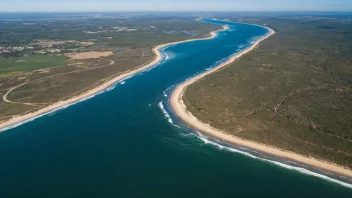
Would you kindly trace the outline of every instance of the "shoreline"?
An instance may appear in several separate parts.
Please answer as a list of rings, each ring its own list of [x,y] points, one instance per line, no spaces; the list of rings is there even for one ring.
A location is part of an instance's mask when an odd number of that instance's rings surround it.
[[[223,31],[228,29],[228,26],[222,26],[222,29],[217,30],[210,32],[208,37],[190,39],[163,44],[155,46],[152,50],[156,57],[150,62],[145,65],[130,71],[125,72],[95,88],[91,89],[86,92],[82,93],[82,94],[69,99],[57,102],[48,106],[42,108],[33,112],[22,115],[16,116],[5,121],[0,124],[0,133],[16,127],[28,121],[31,121],[41,116],[51,113],[64,107],[82,101],[95,95],[107,89],[120,81],[132,76],[147,69],[151,68],[156,65],[161,61],[163,57],[161,51],[163,48],[178,44],[183,43],[201,40],[207,40],[212,39],[216,37],[218,32]]]
[[[230,59],[218,66],[201,74],[190,79],[178,85],[171,94],[169,103],[174,113],[178,117],[188,125],[200,132],[216,138],[228,143],[239,146],[247,148],[281,158],[290,160],[306,165],[310,166],[332,173],[345,177],[352,178],[352,170],[336,164],[329,162],[312,158],[271,146],[234,136],[229,134],[224,131],[215,128],[199,120],[192,113],[188,111],[183,99],[184,94],[188,86],[194,83],[202,78],[223,68],[234,62],[242,56],[250,52],[256,48],[260,43],[270,37],[276,33],[273,29],[265,26],[256,25],[267,29],[270,32],[256,41],[250,46],[239,53],[233,55]]]

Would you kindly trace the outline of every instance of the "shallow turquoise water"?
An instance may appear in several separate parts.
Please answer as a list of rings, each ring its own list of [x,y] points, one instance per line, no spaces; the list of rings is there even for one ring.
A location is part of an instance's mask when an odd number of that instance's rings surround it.
[[[40,118],[0,134],[0,197],[113,197],[319,197],[352,197],[352,190],[335,183],[275,165],[266,161],[254,159],[246,155],[230,151],[216,145],[216,140],[206,139],[185,126],[173,116],[169,109],[167,96],[175,85],[194,75],[217,65],[233,54],[244,48],[257,37],[268,33],[263,28],[249,25],[205,19],[206,22],[231,25],[230,30],[222,32],[214,39],[180,44],[164,49],[164,60],[156,67],[119,83],[116,87],[85,101]],[[241,149],[256,156],[261,155]]]

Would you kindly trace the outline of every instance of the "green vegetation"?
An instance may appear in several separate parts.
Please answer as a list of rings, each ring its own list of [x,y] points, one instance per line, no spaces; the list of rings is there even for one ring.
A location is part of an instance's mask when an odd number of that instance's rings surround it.
[[[344,166],[352,168],[352,47],[352,21],[343,19],[336,19],[324,20],[313,17],[285,16],[256,17],[256,21],[251,19],[255,17],[248,17],[245,21],[251,23],[266,24],[277,31],[275,35],[261,43],[257,49],[242,57],[230,66],[210,75],[190,86],[187,90],[184,98],[189,110],[202,121],[237,136],[317,158],[334,162]],[[227,17],[233,20],[240,19],[236,16]]]
[[[145,51],[138,49],[140,50],[122,50],[116,53],[112,56],[107,58],[115,61],[114,65],[108,66],[110,61],[106,59],[100,60],[89,66],[88,62],[93,63],[92,60],[86,60],[86,64],[81,64],[89,67],[87,68],[92,68],[107,65],[107,66],[101,68],[89,70],[84,69],[78,70],[73,70],[77,72],[73,72],[53,77],[42,77],[27,84],[11,92],[8,98],[12,101],[27,103],[53,103],[60,99],[60,100],[77,95],[103,82],[111,77],[144,64],[150,60],[155,55],[150,51],[143,52]],[[55,72],[59,74],[63,72]],[[143,53],[145,57],[142,57]],[[58,70],[62,68],[57,68]]]
[[[10,74],[17,75],[26,72],[30,72],[36,70],[60,66],[67,64],[68,58],[65,56],[61,55],[57,56],[53,55],[52,56],[46,55],[36,55],[34,56],[27,56],[15,58],[8,59],[4,59],[0,60],[0,77],[5,77],[5,76]]]
[[[40,16],[20,16],[0,15],[0,92],[1,96],[0,103],[0,122],[8,119],[12,116],[40,108],[77,95],[102,83],[110,78],[143,65],[154,59],[153,47],[159,44],[206,36],[210,32],[219,28],[218,26],[197,21],[195,16],[173,16],[166,13],[157,15],[141,14],[110,14],[78,14],[73,16],[68,14],[51,14],[47,13]],[[70,60],[63,53],[93,52],[114,52],[111,56],[100,58],[90,58],[78,60]],[[3,97],[11,88],[23,84],[10,92],[7,97],[5,102]],[[182,31],[192,32],[195,36],[184,33]],[[180,33],[174,34],[168,34],[172,30]]]
[[[97,17],[94,14],[71,17],[59,16],[45,16],[38,18],[17,20],[9,19],[2,19],[0,14],[0,46],[24,46],[36,40],[76,40],[80,41],[95,40],[102,42],[106,42],[111,40],[106,40],[107,37],[113,37],[115,44],[121,44],[128,43],[129,46],[152,45],[161,43],[165,40],[177,40],[176,36],[180,39],[189,38],[190,36],[186,34],[167,34],[163,31],[188,31],[196,33],[200,37],[219,27],[215,25],[207,24],[196,21],[196,17],[184,16],[179,16],[165,14],[167,13],[156,16],[152,14],[120,15],[117,14],[113,16],[105,15]],[[136,29],[133,31],[127,31],[127,29]],[[132,39],[136,39],[142,43],[137,42]],[[149,39],[143,39],[146,35]],[[118,28],[127,28],[125,30]],[[160,39],[159,43],[156,39]]]
[[[1,100],[0,101],[0,108],[1,116],[0,121],[8,119],[15,115],[18,115],[24,113],[33,109],[35,107],[21,104],[13,104],[7,103]],[[4,95],[0,94],[0,98],[1,97]]]

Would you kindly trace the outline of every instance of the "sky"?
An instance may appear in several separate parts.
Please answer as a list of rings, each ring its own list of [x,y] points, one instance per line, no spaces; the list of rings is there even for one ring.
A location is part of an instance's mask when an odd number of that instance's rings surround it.
[[[60,11],[352,11],[352,0],[0,0],[0,12],[34,12],[39,11],[43,12]]]

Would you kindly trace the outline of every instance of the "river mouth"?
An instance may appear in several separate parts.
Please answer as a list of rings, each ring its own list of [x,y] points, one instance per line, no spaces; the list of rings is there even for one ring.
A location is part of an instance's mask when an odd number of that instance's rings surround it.
[[[162,61],[155,67],[137,74],[133,78],[126,79],[91,99],[50,114],[34,121],[0,134],[0,153],[1,165],[0,192],[15,193],[20,188],[26,196],[46,197],[55,193],[55,197],[90,196],[155,197],[212,197],[221,195],[221,197],[233,197],[234,193],[238,195],[255,197],[264,195],[271,196],[273,191],[284,193],[286,197],[309,197],[313,196],[328,197],[347,197],[351,191],[336,184],[314,177],[308,176],[250,157],[242,151],[252,155],[256,154],[243,148],[235,153],[229,151],[230,146],[195,132],[176,119],[167,104],[171,92],[176,85],[227,60],[232,54],[237,53],[259,36],[266,34],[266,30],[260,27],[223,21],[204,19],[202,21],[231,26],[229,30],[218,33],[217,37],[210,40],[196,41],[175,45],[162,49],[164,56]],[[234,192],[234,186],[238,187]]]

